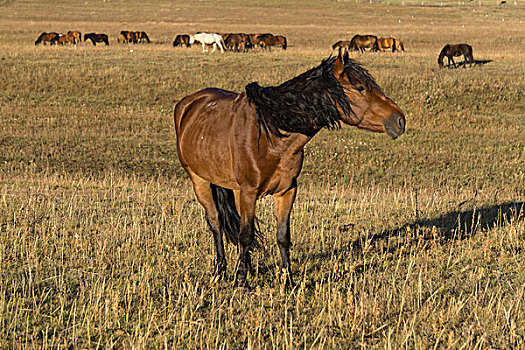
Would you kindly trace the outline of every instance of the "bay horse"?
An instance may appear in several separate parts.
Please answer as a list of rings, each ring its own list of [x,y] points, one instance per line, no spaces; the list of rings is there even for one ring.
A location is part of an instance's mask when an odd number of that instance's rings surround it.
[[[332,45],[332,52],[337,49],[338,49],[340,53],[342,51],[343,53],[347,51],[350,51],[351,48],[350,41],[346,40],[340,40],[338,41]]]
[[[355,35],[351,40],[351,44],[350,44],[353,49],[361,51],[361,53],[365,53],[365,48],[370,48],[371,51],[377,51],[379,50],[377,40],[377,36],[373,35]]]
[[[203,52],[208,52],[206,45],[213,44],[213,48],[212,53],[216,50],[216,46],[220,47],[221,53],[224,53],[224,48],[225,44],[224,40],[222,36],[216,33],[207,33],[201,32],[190,36],[190,42],[189,40],[190,45],[195,43],[195,41],[199,41],[202,44]]]
[[[176,36],[173,42],[173,47],[181,46],[181,48],[184,44],[186,47],[190,47],[191,46],[189,43],[190,40],[189,35],[184,34],[180,34]]]
[[[464,56],[463,68],[465,68],[467,61],[470,63],[469,67],[471,67],[474,60],[472,51],[472,47],[467,44],[464,43],[460,44],[446,44],[441,51],[438,58],[438,65],[443,68],[443,63],[444,57],[448,57],[448,67],[450,67],[451,61],[455,69],[456,65],[453,59],[454,56]]]
[[[250,38],[249,35],[242,33],[230,33],[224,40],[226,46],[230,51],[241,52],[245,52],[250,48],[252,47],[252,43]]]
[[[50,42],[50,45],[57,45],[59,44],[63,46],[65,43],[69,43],[71,45],[76,45],[76,40],[74,36],[70,34],[62,35],[61,34],[57,36]]]
[[[35,42],[35,46],[41,43],[43,43],[43,45],[46,45],[47,41],[49,44],[55,37],[59,36],[59,33],[53,32],[49,33],[45,32],[42,32]]]
[[[75,38],[75,42],[79,42],[78,43],[82,42],[82,36],[80,31],[68,31],[67,35],[71,35]]]
[[[106,46],[109,45],[108,35],[104,34],[90,33],[84,35],[84,42],[88,41],[86,40],[91,40],[93,45],[96,46],[96,43],[99,42],[104,42]]]
[[[286,37],[280,35],[264,34],[263,35],[259,35],[257,38],[257,42],[262,49],[267,49],[271,51],[271,47],[274,46],[281,46],[283,50],[287,50],[287,41]]]
[[[390,37],[385,38],[381,37],[377,39],[378,47],[378,49],[384,52],[388,49],[391,49],[392,52],[395,52],[398,46],[397,43],[397,39]]]
[[[348,53],[323,60],[320,65],[278,86],[262,87],[255,82],[246,85],[245,91],[238,93],[215,88],[206,88],[183,98],[175,105],[174,116],[179,160],[191,179],[197,199],[205,209],[207,223],[213,235],[216,261],[215,268],[215,280],[220,280],[224,277],[227,265],[224,252],[223,233],[227,240],[237,245],[239,254],[235,284],[239,286],[247,286],[247,273],[251,268],[250,250],[259,245],[254,227],[256,200],[269,195],[273,196],[277,223],[277,242],[281,257],[281,277],[288,286],[293,285],[290,266],[290,215],[297,191],[297,180],[303,164],[304,146],[323,128],[338,128],[343,123],[367,130],[385,133],[395,140],[405,131],[405,117],[400,108],[384,94],[366,69],[348,57]]]

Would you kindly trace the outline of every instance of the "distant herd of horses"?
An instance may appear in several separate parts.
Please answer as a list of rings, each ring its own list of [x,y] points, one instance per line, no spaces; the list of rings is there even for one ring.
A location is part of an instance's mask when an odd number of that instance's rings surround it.
[[[42,32],[35,42],[36,45],[49,43],[51,45],[63,45],[67,44],[71,45],[75,45],[82,42],[82,34],[78,31],[69,31],[65,34],[54,32]],[[145,31],[121,31],[117,39],[117,43],[141,43],[145,42],[149,43],[151,42]],[[107,34],[99,33],[89,33],[84,35],[83,42],[91,41],[94,46],[98,43],[104,43],[105,45],[109,45],[109,38]]]
[[[246,52],[256,48],[256,47],[271,51],[271,47],[281,47],[282,50],[286,50],[288,45],[287,38],[281,35],[274,35],[270,33],[255,33],[251,34],[241,33],[209,33],[199,32],[195,35],[183,34],[178,34],[173,42],[173,47],[191,47],[192,44],[198,44],[202,45],[203,52],[207,52],[210,47],[212,47],[212,53],[218,46],[223,53],[224,49],[235,52]]]
[[[405,52],[404,44],[402,40],[391,37],[382,38],[384,37],[379,38],[374,35],[358,35],[353,36],[351,40],[340,40],[332,45],[332,50],[338,50],[343,52],[348,51],[359,51],[363,53],[368,49],[373,52],[390,50],[393,52],[400,51]]]
[[[268,33],[213,33],[199,32],[193,35],[187,34],[177,34],[172,44],[173,47],[190,47],[195,44],[202,46],[203,52],[208,52],[211,47],[213,52],[218,48],[223,52],[227,50],[235,52],[247,52],[256,48],[271,51],[271,47],[279,47],[283,50],[287,50],[288,42],[285,36]],[[402,40],[392,37],[378,37],[374,35],[358,35],[353,36],[351,40],[340,40],[332,45],[332,51],[336,50],[343,54],[350,51],[365,53],[367,48],[371,52],[385,51],[398,52],[405,52],[404,44]],[[457,67],[453,57],[464,56],[463,68],[468,63],[470,67],[475,62],[470,44],[446,44],[441,51],[438,58],[438,65],[444,68],[444,58],[447,57],[448,61],[447,67]],[[54,32],[42,32],[35,42],[36,45],[49,43],[51,45],[75,45],[82,42],[82,34],[78,31],[69,31],[65,34]],[[149,37],[145,31],[123,31],[118,34],[117,43],[152,43]],[[107,34],[99,33],[86,33],[83,38],[84,42],[91,41],[95,47],[98,42],[109,46],[109,38]]]

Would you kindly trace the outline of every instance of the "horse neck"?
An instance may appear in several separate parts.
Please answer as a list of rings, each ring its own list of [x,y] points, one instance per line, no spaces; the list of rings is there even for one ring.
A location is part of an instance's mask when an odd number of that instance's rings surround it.
[[[318,130],[311,135],[311,136],[299,133],[284,133],[286,137],[279,137],[275,135],[271,134],[269,135],[270,139],[270,143],[269,145],[271,149],[280,153],[286,153],[294,155],[300,153],[308,142],[317,134]],[[261,134],[261,139],[262,137],[266,138],[265,134]]]

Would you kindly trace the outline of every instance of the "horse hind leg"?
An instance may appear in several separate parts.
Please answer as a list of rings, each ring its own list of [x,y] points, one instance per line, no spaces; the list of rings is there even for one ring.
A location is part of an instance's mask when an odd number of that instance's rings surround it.
[[[224,245],[219,213],[212,190],[211,183],[199,177],[192,172],[188,171],[193,184],[194,191],[199,202],[204,207],[206,214],[206,218],[209,228],[213,235],[216,261],[214,271],[213,281],[220,281],[225,277],[226,273],[227,264],[225,256]]]

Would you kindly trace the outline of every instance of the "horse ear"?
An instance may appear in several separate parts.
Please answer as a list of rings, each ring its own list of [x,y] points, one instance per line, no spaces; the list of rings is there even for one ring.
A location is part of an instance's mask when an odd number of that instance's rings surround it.
[[[334,65],[333,73],[336,78],[338,78],[343,74],[344,70],[344,59],[343,55],[340,51]]]

